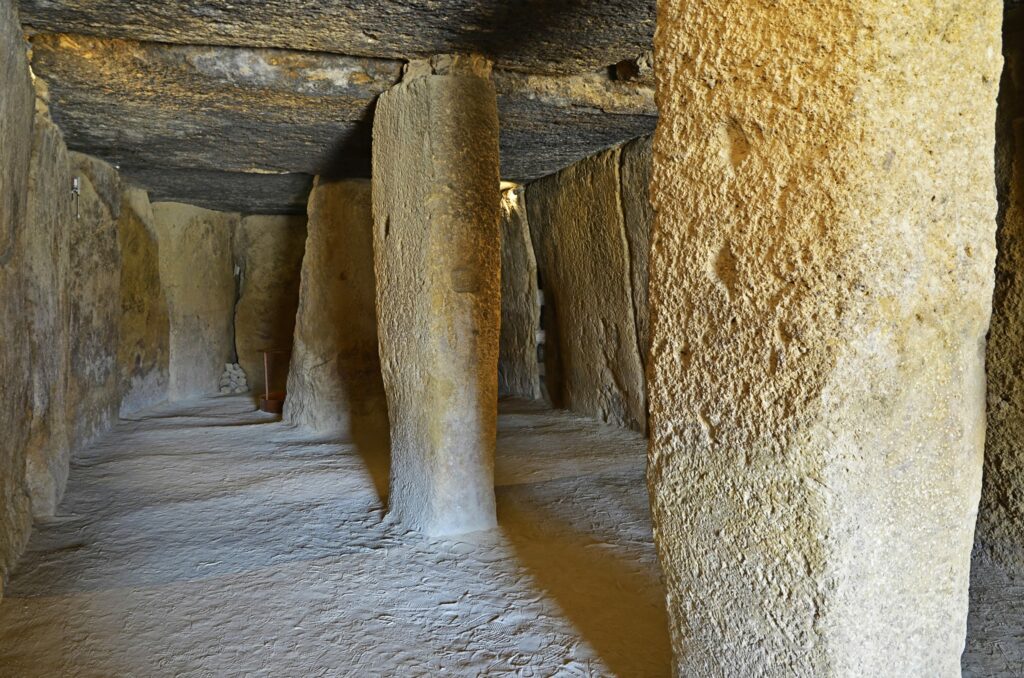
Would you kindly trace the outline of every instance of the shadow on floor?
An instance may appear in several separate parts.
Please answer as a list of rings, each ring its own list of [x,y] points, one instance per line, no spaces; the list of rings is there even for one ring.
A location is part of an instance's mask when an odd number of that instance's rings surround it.
[[[530,572],[537,586],[550,595],[587,642],[616,675],[626,677],[670,675],[670,648],[663,590],[657,576],[646,563],[629,561],[620,556],[614,542],[605,541],[598,535],[582,533],[566,522],[521,497],[514,502],[501,500],[499,495],[499,525],[513,545],[519,560]],[[651,670],[652,663],[664,670]],[[585,511],[587,507],[577,506],[577,510]]]

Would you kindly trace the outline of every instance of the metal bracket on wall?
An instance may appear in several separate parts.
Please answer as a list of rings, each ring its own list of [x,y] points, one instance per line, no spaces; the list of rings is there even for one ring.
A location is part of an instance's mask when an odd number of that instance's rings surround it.
[[[80,201],[81,185],[80,178],[76,176],[73,179],[73,183],[71,191],[76,204],[76,219],[80,219]]]

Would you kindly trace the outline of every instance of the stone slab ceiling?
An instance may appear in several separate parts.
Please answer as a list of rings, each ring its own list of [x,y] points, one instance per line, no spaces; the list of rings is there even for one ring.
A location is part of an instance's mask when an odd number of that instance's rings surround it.
[[[33,71],[46,83],[51,111],[72,149],[94,154],[120,166],[127,178],[150,190],[152,199],[184,201],[210,208],[255,213],[303,212],[312,175],[369,177],[371,122],[377,96],[399,80],[406,59],[439,53],[477,51],[496,59],[494,79],[499,98],[503,179],[521,182],[549,174],[605,147],[653,131],[657,116],[650,78],[619,79],[612,65],[642,56],[651,49],[655,13],[653,0],[620,0],[602,3],[580,0],[333,1],[287,0],[172,2],[161,0],[22,0],[21,17],[31,41]]]

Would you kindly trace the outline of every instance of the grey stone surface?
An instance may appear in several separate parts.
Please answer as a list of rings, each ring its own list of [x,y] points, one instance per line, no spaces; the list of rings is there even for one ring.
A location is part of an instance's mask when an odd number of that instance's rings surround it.
[[[47,84],[51,111],[75,149],[95,154],[119,165],[125,177],[149,190],[154,201],[173,200],[219,209],[253,213],[302,212],[312,175],[332,177],[369,177],[371,118],[376,98],[401,77],[402,61],[283,50],[155,44],[72,35],[37,34],[33,38],[33,69]],[[567,75],[540,75],[506,71],[495,72],[501,127],[502,174],[505,179],[523,181],[548,174],[607,146],[653,130],[656,112],[651,83],[613,80],[606,71]]]
[[[516,396],[534,399],[541,397],[539,368],[537,357],[537,333],[540,328],[536,260],[530,235],[525,206],[525,190],[520,187],[503,190],[501,204],[501,314],[498,387],[500,396]]]
[[[21,0],[23,20],[34,28],[54,32],[71,32],[167,43],[277,47],[399,59],[428,57],[440,53],[484,53],[503,67],[540,72],[581,72],[610,66],[650,50],[654,30],[655,4],[652,0],[620,0],[608,3],[550,1],[520,3],[491,0],[385,0],[377,2],[350,0],[326,3],[315,0],[269,0],[241,5],[224,0],[194,4],[161,2],[157,0]]]
[[[276,351],[266,356],[270,378],[269,391],[285,391],[299,299],[299,282],[306,237],[306,218],[302,216],[259,216],[243,217],[234,238],[234,256],[239,278],[239,291],[234,313],[235,348],[238,362],[246,375],[248,385],[256,395],[267,391],[263,350]]]
[[[310,195],[305,253],[302,263],[301,285],[284,420],[308,430],[332,434],[357,443],[378,439],[388,430],[387,405],[382,384],[378,348],[370,181],[362,180],[317,181]]]
[[[0,328],[4,328],[4,336],[0,346],[0,373],[8,377],[0,380],[0,429],[3,433],[3,443],[0,447],[0,597],[10,569],[26,544],[31,524],[29,495],[24,481],[25,449],[30,434],[32,386],[27,378],[13,378],[24,373],[31,354],[29,312],[24,247],[27,207],[27,190],[33,134],[34,96],[16,11],[12,3],[4,2],[0,4],[0,156]]]
[[[239,215],[208,210],[189,205],[165,202],[152,204],[157,234],[160,276],[167,302],[170,328],[169,400],[181,400],[217,393],[225,363],[234,361],[233,315],[236,298],[236,284],[233,269],[233,237],[240,221]]]
[[[373,217],[379,347],[391,432],[390,512],[402,523],[429,534],[450,534],[492,528],[496,523],[493,478],[500,313],[500,241],[499,224],[498,119],[494,89],[488,78],[491,65],[480,58],[459,58],[453,62],[432,58],[432,65],[414,64],[404,81],[381,96],[374,125]]]
[[[622,209],[619,147],[589,157],[557,173],[529,184],[526,193],[528,220],[543,282],[545,309],[545,384],[552,403],[611,424],[646,431],[646,409],[643,368],[640,357],[630,269],[631,261]]]
[[[648,470],[655,539],[665,579],[676,676],[959,676],[966,627],[971,544],[980,491],[985,424],[984,344],[992,302],[996,206],[992,156],[999,75],[1001,0],[980,0],[970,4],[866,0],[855,3],[705,3],[660,1],[655,56],[661,118],[654,145],[652,195],[656,215],[651,248],[650,440]]]

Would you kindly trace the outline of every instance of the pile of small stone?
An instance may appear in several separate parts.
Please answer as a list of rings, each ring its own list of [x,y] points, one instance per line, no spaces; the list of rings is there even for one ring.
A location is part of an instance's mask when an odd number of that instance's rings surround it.
[[[224,394],[233,393],[243,393],[249,390],[245,373],[238,363],[226,363],[224,372],[220,380],[220,393]]]

